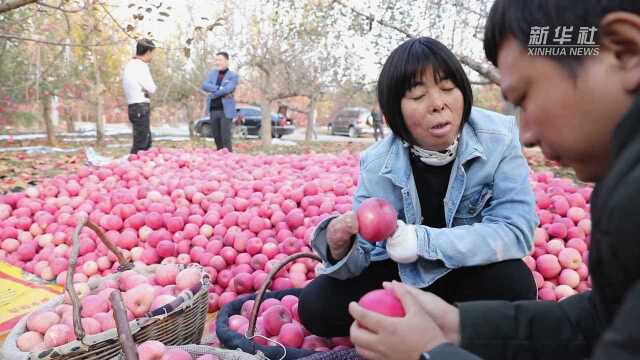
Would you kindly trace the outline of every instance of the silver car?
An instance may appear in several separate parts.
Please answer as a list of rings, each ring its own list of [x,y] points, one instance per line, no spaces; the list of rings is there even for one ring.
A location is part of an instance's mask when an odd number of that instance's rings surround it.
[[[373,128],[371,122],[371,114],[368,109],[359,107],[352,107],[350,108],[346,108],[340,111],[332,122],[328,124],[329,132],[333,135],[347,135],[353,138],[359,137],[363,134],[373,134]]]

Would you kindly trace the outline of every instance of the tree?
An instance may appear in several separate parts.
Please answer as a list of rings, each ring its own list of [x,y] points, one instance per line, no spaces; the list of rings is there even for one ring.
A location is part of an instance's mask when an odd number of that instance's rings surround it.
[[[43,0],[4,0],[0,5],[0,14],[6,13],[26,6],[32,4],[36,4],[42,8],[51,9],[66,13],[77,13],[86,10],[91,2],[91,0],[66,0],[62,1],[57,5],[53,5]],[[68,6],[70,2],[72,6]]]
[[[311,140],[314,129],[316,106],[328,92],[336,91],[346,82],[362,82],[363,78],[357,67],[359,55],[343,56],[346,51],[340,31],[331,32],[326,29],[336,28],[339,17],[331,13],[330,4],[316,4],[316,1],[266,1],[257,14],[253,15],[249,28],[246,49],[247,66],[251,69],[249,79],[260,89],[263,118],[261,129],[261,134],[265,147],[271,143],[271,105],[274,101],[303,96],[309,101],[304,109],[295,109],[308,115],[306,141]],[[318,6],[325,6],[319,12]]]
[[[347,11],[342,16],[355,15],[353,28],[361,34],[375,39],[375,44],[387,54],[390,46],[394,47],[404,38],[409,38],[426,35],[436,38],[447,44],[456,55],[461,63],[490,82],[499,84],[499,74],[493,66],[484,60],[477,60],[477,57],[483,58],[482,52],[477,51],[469,53],[467,49],[481,46],[482,32],[492,0],[473,0],[469,1],[457,0],[445,3],[441,0],[430,0],[419,2],[400,2],[392,3],[376,0],[370,0],[367,7],[368,11],[363,10],[342,0],[331,0],[331,3],[339,5]]]

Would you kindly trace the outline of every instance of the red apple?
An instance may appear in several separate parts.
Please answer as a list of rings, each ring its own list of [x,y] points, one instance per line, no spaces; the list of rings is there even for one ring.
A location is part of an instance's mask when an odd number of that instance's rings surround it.
[[[358,227],[360,235],[366,240],[374,243],[380,241],[384,240],[393,234],[396,228],[397,216],[397,212],[395,208],[385,200],[380,198],[369,198],[361,203],[356,213],[358,222]]]

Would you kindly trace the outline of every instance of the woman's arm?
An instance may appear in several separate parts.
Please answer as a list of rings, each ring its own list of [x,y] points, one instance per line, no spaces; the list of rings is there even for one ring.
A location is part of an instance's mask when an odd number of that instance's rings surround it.
[[[370,253],[375,247],[357,235],[355,237],[346,255],[337,261],[332,261],[327,239],[327,229],[330,222],[337,217],[332,217],[324,220],[316,226],[312,236],[311,246],[320,256],[323,260],[323,268],[318,269],[318,274],[326,274],[339,279],[345,279],[357,276],[370,264]],[[364,175],[363,163],[361,158],[360,163],[360,171],[358,187],[354,195],[353,206],[352,206],[355,211],[361,202],[370,197],[371,191],[368,177]]]

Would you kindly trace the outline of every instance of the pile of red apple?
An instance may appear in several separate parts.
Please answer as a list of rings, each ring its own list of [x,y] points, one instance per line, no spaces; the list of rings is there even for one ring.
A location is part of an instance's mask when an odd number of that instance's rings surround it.
[[[323,338],[312,334],[301,324],[298,312],[298,298],[293,295],[286,295],[281,299],[269,298],[264,300],[260,305],[257,318],[253,341],[263,346],[276,346],[283,345],[287,347],[319,351],[339,350],[353,347],[348,337]],[[231,330],[243,335],[247,334],[252,310],[255,304],[254,300],[249,300],[243,303],[240,314],[230,316],[228,325]],[[215,323],[212,323],[209,332],[215,332]]]
[[[138,264],[199,263],[212,275],[211,311],[215,311],[238,295],[255,291],[262,283],[270,270],[281,260],[291,254],[310,250],[308,245],[312,229],[323,217],[349,211],[358,176],[357,156],[347,153],[336,155],[253,156],[214,151],[210,149],[182,150],[153,149],[130,157],[128,163],[116,163],[103,167],[82,167],[75,174],[54,177],[21,193],[0,195],[0,258],[48,280],[64,281],[70,253],[71,235],[79,218],[86,217],[103,228],[110,239],[123,251],[125,256]],[[118,265],[116,259],[89,229],[84,228],[79,238],[81,244],[76,277],[87,279],[114,272]],[[315,262],[302,259],[282,270],[273,282],[272,289],[303,287],[315,274]]]
[[[309,241],[314,226],[325,217],[348,211],[358,182],[358,156],[353,154],[259,155],[255,156],[208,149],[155,149],[129,156],[129,162],[113,163],[103,167],[82,167],[74,174],[53,177],[23,192],[0,195],[0,258],[48,280],[64,281],[69,260],[72,233],[80,217],[87,217],[106,231],[108,237],[136,264],[200,263],[211,275],[210,310],[215,311],[239,295],[256,291],[276,264],[290,254],[310,250]],[[586,258],[590,239],[589,200],[591,187],[580,187],[566,179],[555,178],[548,172],[532,173],[531,182],[535,191],[541,225],[537,231],[535,252],[525,259],[534,272],[543,299],[561,299],[572,293],[586,290],[589,286]],[[84,281],[113,273],[118,265],[116,259],[88,228],[80,233],[80,253],[75,280]],[[270,288],[276,290],[303,286],[315,276],[315,261],[300,259],[281,270]]]
[[[524,258],[525,263],[529,266],[533,273],[536,284],[539,290],[538,295],[541,300],[561,300],[571,295],[589,290],[591,286],[591,280],[588,269],[588,256],[591,237],[591,226],[589,201],[591,196],[592,188],[587,186],[581,187],[567,179],[554,178],[552,172],[539,172],[531,174],[530,178],[536,199],[538,216],[540,220],[540,227],[535,230],[534,241],[534,248],[531,255]]]
[[[152,276],[146,276],[134,270],[125,271],[117,279],[106,279],[101,281],[92,288],[88,282],[75,282],[73,286],[81,302],[81,322],[86,335],[94,335],[115,328],[115,321],[109,295],[117,289],[123,292],[122,296],[129,320],[142,317],[149,312],[173,302],[178,294],[199,284],[201,280],[201,270],[193,267],[181,270],[174,264],[158,266]],[[52,309],[40,311],[28,316],[26,326],[28,330],[17,338],[17,348],[24,352],[35,352],[64,345],[77,339],[74,328],[71,300],[66,292],[64,302]]]

